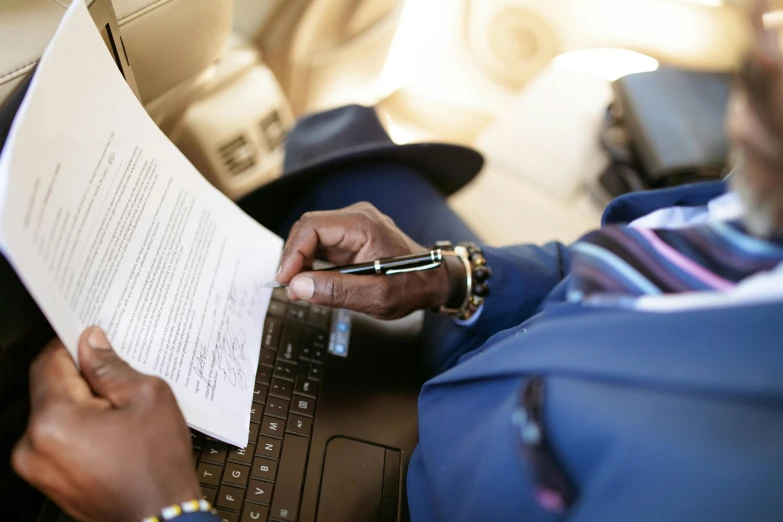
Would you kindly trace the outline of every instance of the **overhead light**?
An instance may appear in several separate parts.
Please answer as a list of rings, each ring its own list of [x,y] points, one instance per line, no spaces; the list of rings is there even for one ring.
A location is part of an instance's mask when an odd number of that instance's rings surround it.
[[[595,48],[569,52],[555,57],[552,61],[552,66],[556,69],[580,72],[598,77],[610,81],[614,81],[621,77],[635,73],[653,71],[659,69],[659,62],[651,57],[631,50],[612,48]]]
[[[712,7],[720,7],[727,3],[723,0],[681,0],[689,3],[707,6]]]
[[[766,29],[771,30],[775,30],[783,27],[783,10],[776,10],[765,13],[763,16],[763,22]]]

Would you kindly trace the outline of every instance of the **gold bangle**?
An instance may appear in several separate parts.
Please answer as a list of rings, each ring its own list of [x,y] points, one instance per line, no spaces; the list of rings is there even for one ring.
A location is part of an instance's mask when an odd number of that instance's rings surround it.
[[[449,259],[458,259],[464,268],[465,272],[464,278],[454,278],[449,272],[449,281],[452,288],[446,304],[440,307],[439,313],[463,321],[468,320],[474,316],[484,303],[489,291],[487,284],[491,271],[487,265],[483,252],[479,246],[472,243],[461,243],[453,248],[450,243],[440,242],[435,245],[441,249],[444,256],[444,264],[448,271]],[[459,306],[455,303],[454,292],[459,290],[463,292],[461,301]]]

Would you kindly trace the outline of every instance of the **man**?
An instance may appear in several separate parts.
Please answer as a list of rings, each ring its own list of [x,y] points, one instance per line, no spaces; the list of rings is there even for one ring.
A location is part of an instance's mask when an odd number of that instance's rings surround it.
[[[357,310],[381,318],[401,317],[412,311],[447,306],[459,320],[429,318],[428,357],[436,377],[425,385],[419,403],[420,442],[407,473],[411,520],[599,520],[603,522],[638,520],[783,520],[778,484],[783,466],[783,329],[778,324],[783,316],[783,224],[783,62],[774,35],[763,30],[759,4],[753,19],[756,39],[730,109],[729,126],[739,165],[726,196],[724,184],[706,184],[626,197],[611,204],[605,217],[611,225],[568,248],[560,244],[476,249],[448,270],[381,278],[307,272],[317,254],[337,263],[358,262],[421,251],[434,239],[476,239],[433,195],[427,202],[438,207],[442,221],[421,223],[387,189],[390,183],[406,187],[405,201],[432,193],[432,188],[416,172],[388,164],[374,165],[377,175],[368,183],[352,168],[339,174],[341,193],[330,192],[330,181],[314,187],[297,210],[337,208],[358,193],[377,203],[394,221],[369,204],[305,214],[291,229],[277,279],[287,283],[290,298]],[[117,357],[99,328],[85,331],[79,346],[80,373],[59,341],[46,348],[31,369],[31,418],[12,458],[15,470],[79,520],[139,521],[146,517],[176,515],[177,505],[201,497],[192,466],[187,428],[168,387],[161,380],[136,373]],[[214,514],[184,514],[178,520],[214,520]],[[470,269],[477,278],[460,286]],[[745,228],[730,221],[741,214]],[[488,277],[489,295],[480,285]]]

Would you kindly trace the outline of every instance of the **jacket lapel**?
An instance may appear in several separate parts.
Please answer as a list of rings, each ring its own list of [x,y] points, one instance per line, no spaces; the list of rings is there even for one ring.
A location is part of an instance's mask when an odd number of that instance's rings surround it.
[[[711,200],[725,193],[728,185],[723,181],[716,181],[691,184],[665,189],[631,193],[618,197],[609,204],[603,213],[602,225],[627,223],[659,209],[676,206],[694,206],[705,205]]]

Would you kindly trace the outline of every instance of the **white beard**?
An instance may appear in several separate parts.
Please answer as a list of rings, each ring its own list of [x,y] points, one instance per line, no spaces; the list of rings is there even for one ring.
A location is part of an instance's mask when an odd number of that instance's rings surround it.
[[[783,186],[777,186],[773,191],[760,191],[754,188],[747,180],[746,169],[748,168],[744,159],[744,153],[740,150],[733,150],[732,155],[732,162],[736,167],[730,181],[731,188],[735,191],[742,202],[745,209],[744,223],[750,233],[758,237],[763,238],[780,237],[783,233],[783,222],[780,222],[780,218],[783,214]]]

